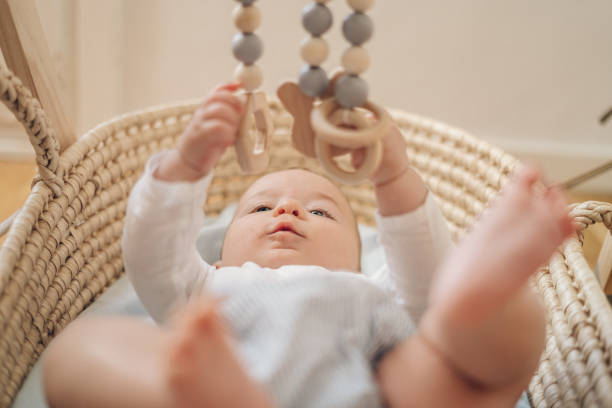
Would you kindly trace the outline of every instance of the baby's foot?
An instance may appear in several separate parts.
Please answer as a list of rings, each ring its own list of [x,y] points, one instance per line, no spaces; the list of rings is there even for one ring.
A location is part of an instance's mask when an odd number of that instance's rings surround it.
[[[167,375],[169,388],[177,407],[184,408],[218,407],[237,408],[247,407],[264,408],[273,407],[271,399],[261,387],[248,377],[229,343],[229,336],[216,310],[216,302],[211,299],[204,299],[188,306],[178,313],[174,321],[173,335],[169,341]]]
[[[432,304],[453,299],[459,301],[453,307],[459,307],[470,320],[482,318],[489,312],[502,306],[509,298],[513,297],[531,275],[551,256],[553,251],[575,230],[567,211],[567,205],[563,192],[557,187],[538,189],[539,172],[533,168],[525,168],[518,173],[497,200],[443,264],[439,274],[439,278],[432,289],[431,298]]]
[[[550,257],[553,252],[574,230],[566,208],[565,195],[557,188],[538,188],[539,174],[534,168],[526,168],[521,171],[502,193],[495,204],[483,216],[474,229],[443,263],[430,294],[430,307],[421,324],[421,332],[433,347],[438,349],[461,374],[481,384],[496,386],[518,379],[527,381],[537,362],[544,343],[545,312],[538,296],[527,284],[527,279]]]

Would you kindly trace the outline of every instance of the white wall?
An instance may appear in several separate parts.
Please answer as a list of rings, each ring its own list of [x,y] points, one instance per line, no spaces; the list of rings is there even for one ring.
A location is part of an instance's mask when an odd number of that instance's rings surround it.
[[[605,0],[578,2],[571,0],[512,0],[498,1],[476,0],[430,0],[424,1],[380,0],[371,12],[376,28],[375,36],[368,46],[374,60],[366,78],[370,82],[372,98],[383,104],[435,118],[465,129],[521,157],[539,162],[552,179],[562,180],[612,158],[612,123],[602,127],[597,120],[612,104],[612,2]],[[217,83],[231,79],[236,62],[231,54],[229,44],[235,31],[231,19],[231,11],[237,2],[228,0],[46,0],[40,1],[44,27],[50,32],[57,32],[58,16],[51,5],[59,3],[72,5],[64,8],[63,15],[72,15],[74,74],[73,111],[81,131],[119,113],[173,100],[202,96]],[[306,0],[259,0],[264,22],[259,32],[265,42],[265,54],[260,62],[265,72],[265,90],[272,92],[282,79],[294,78],[301,67],[298,46],[305,33],[300,24],[300,11]],[[343,0],[330,2],[335,18],[332,32],[326,36],[333,50],[325,68],[335,67],[346,44],[340,34],[341,19],[350,11]],[[586,185],[584,189],[612,192],[612,172]]]

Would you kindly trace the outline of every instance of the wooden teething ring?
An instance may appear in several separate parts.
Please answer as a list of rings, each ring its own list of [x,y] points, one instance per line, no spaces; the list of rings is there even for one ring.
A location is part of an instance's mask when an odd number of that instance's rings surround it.
[[[372,144],[357,146],[356,148],[366,147],[364,162],[355,171],[351,172],[341,169],[333,159],[332,150],[333,145],[327,142],[322,138],[317,136],[315,139],[315,150],[318,158],[322,166],[327,172],[329,176],[339,182],[349,184],[356,184],[362,181],[368,177],[378,168],[382,155],[382,142],[376,138]],[[370,123],[360,112],[353,110],[336,109],[330,116],[326,117],[325,122],[330,124],[334,130],[342,130],[350,132],[361,132],[367,129],[373,129]],[[353,126],[357,130],[351,130],[339,127],[342,125]],[[377,123],[374,128],[378,126]]]
[[[388,129],[391,124],[391,119],[386,110],[371,102],[366,102],[362,107],[373,113],[377,119],[376,125],[355,129],[349,129],[337,126],[330,120],[334,113],[340,111],[344,111],[334,99],[328,99],[313,110],[311,118],[312,125],[317,137],[330,144],[340,147],[354,149],[373,144],[381,138]],[[356,123],[357,116],[350,115]],[[355,122],[348,125],[358,126]]]
[[[273,125],[264,91],[247,93],[247,100],[245,106],[245,110],[239,130],[238,136],[234,144],[237,157],[240,167],[245,174],[252,174],[259,173],[265,170],[269,163],[269,149],[271,136],[273,132]]]

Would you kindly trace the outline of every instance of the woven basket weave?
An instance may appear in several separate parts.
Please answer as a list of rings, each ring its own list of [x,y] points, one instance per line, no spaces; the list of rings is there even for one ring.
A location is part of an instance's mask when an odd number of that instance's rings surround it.
[[[3,101],[23,124],[35,149],[39,173],[25,204],[13,222],[0,252],[0,407],[8,407],[32,366],[52,338],[74,319],[123,273],[120,242],[127,199],[131,188],[139,177],[149,156],[162,149],[171,149],[199,103],[195,102],[158,107],[121,116],[95,127],[59,156],[59,145],[38,103],[9,71],[0,67],[0,91]],[[530,396],[535,407],[570,407],[575,406],[612,407],[612,313],[600,288],[582,253],[582,232],[567,243],[537,275],[534,283],[543,295],[550,313],[546,351],[530,386]],[[514,158],[478,139],[438,122],[396,111],[391,114],[403,131],[408,144],[407,155],[437,198],[455,240],[461,237],[507,180],[517,163]],[[214,215],[239,197],[254,178],[242,175],[231,148],[216,167],[205,208],[208,215]],[[268,171],[291,167],[303,167],[321,173],[318,163],[297,153],[290,144],[291,118],[274,99],[270,104],[276,130],[271,148],[272,158]],[[364,185],[342,187],[360,222],[372,225],[375,200],[372,187]],[[602,222],[612,231],[612,204],[587,202],[573,208],[572,213],[580,223],[580,231],[596,222]]]

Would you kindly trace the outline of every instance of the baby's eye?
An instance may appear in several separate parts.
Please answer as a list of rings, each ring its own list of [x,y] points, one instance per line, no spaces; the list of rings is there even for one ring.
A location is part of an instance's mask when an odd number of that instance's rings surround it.
[[[324,210],[320,209],[314,209],[316,210],[311,210],[310,213],[311,213],[318,216],[327,217],[331,218],[328,212]]]
[[[254,211],[254,212],[258,212],[269,211],[271,210],[271,208],[267,206],[263,206],[262,204],[262,206],[258,206]]]

